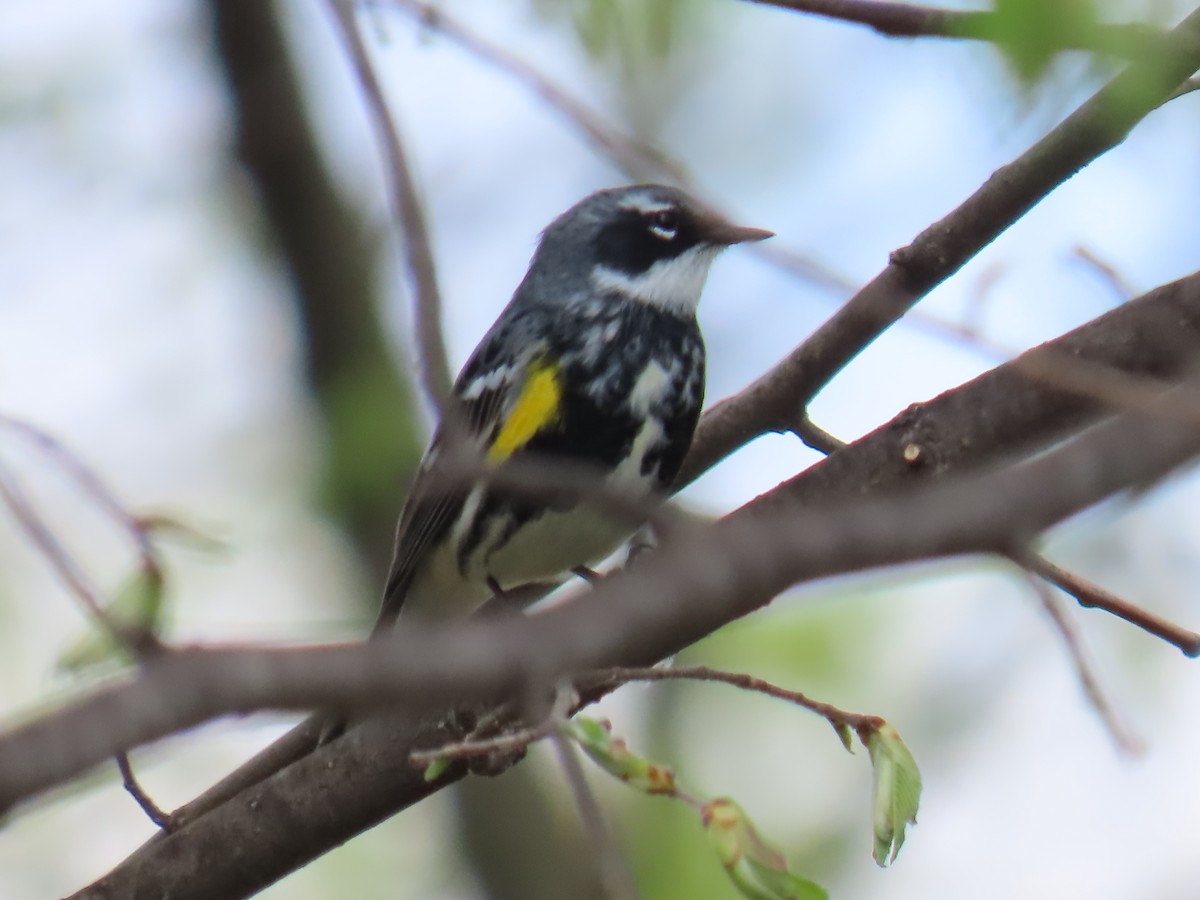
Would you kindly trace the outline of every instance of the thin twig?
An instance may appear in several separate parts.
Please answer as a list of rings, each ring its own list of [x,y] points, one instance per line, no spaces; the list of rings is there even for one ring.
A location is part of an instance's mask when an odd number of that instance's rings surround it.
[[[997,12],[951,10],[906,3],[881,2],[877,0],[749,0],[755,3],[866,26],[885,36],[906,38],[923,37],[1001,42],[1010,26],[1003,16]],[[1158,53],[1167,51],[1171,46],[1168,33],[1143,23],[1105,24],[1060,17],[1059,49],[1087,50],[1130,59],[1147,59]]]
[[[26,421],[0,413],[0,424],[28,439],[44,454],[58,464],[101,509],[127,533],[137,549],[142,567],[148,573],[161,573],[162,567],[160,555],[151,538],[151,528],[155,521],[137,516],[127,509],[93,469],[52,434]]]
[[[823,454],[828,455],[847,446],[846,442],[830,434],[815,424],[806,413],[793,431],[805,445]]]
[[[1112,291],[1121,302],[1127,301],[1139,293],[1128,280],[1117,269],[1113,264],[1104,260],[1095,252],[1080,244],[1075,246],[1070,255],[1096,274]]]
[[[1086,654],[1076,627],[1046,582],[1033,573],[1026,571],[1027,579],[1062,638],[1080,683],[1089,702],[1098,715],[1117,748],[1128,755],[1139,755],[1145,751],[1141,741],[1135,737],[1123,722],[1100,684],[1098,677]]]
[[[438,32],[461,46],[472,55],[522,84],[583,134],[588,143],[634,181],[665,180],[684,189],[714,209],[718,208],[678,161],[648,142],[625,134],[608,124],[603,118],[541,71],[522,58],[489,41],[446,12],[440,5],[422,0],[385,0],[394,8],[418,20],[423,27]],[[854,287],[853,282],[826,266],[798,252],[777,246],[755,245],[746,249],[803,280],[840,295],[848,294]]]
[[[586,832],[598,857],[600,877],[609,896],[621,900],[635,900],[639,895],[627,860],[607,825],[596,798],[589,785],[573,744],[560,727],[555,727],[551,734],[563,773],[578,809]],[[574,703],[575,690],[560,688],[552,715],[554,726],[561,726]]]
[[[404,147],[395,121],[357,26],[354,0],[329,0],[371,112],[372,119],[383,145],[393,209],[402,231],[406,262],[415,297],[417,333],[421,362],[421,381],[428,398],[444,427],[452,424],[450,366],[447,358],[441,322],[442,304],[428,230]]]
[[[417,0],[386,0],[389,5],[416,19],[424,29],[442,34],[481,61],[503,72],[520,83],[579,128],[591,143],[633,177],[648,180],[664,178],[682,183],[688,178],[680,163],[649,143],[623,134],[610,126],[594,111],[524,59],[473,31],[460,20],[446,12],[442,4]]]
[[[170,814],[161,809],[141,786],[133,772],[127,753],[119,753],[115,758],[122,777],[123,785],[126,790],[134,799],[150,820],[161,829],[168,832],[172,830],[174,824]]]
[[[36,510],[7,469],[0,464],[0,496],[27,535],[63,581],[69,590],[102,628],[138,660],[162,649],[156,636],[147,629],[135,627],[121,622],[112,616],[101,601],[99,592],[90,582],[85,573]]]
[[[1014,560],[1019,566],[1045,580],[1076,599],[1081,606],[1103,610],[1175,646],[1190,658],[1200,657],[1200,633],[1190,630],[1148,611],[1061,567],[1035,552],[1026,551],[1014,556]]]
[[[822,701],[815,700],[800,692],[784,688],[752,675],[718,670],[703,665],[673,668],[643,667],[616,667],[585,674],[576,680],[578,684],[593,687],[618,685],[634,681],[690,680],[721,683],[784,700],[815,713],[828,721],[841,736],[845,728],[856,732],[869,731],[878,727],[883,721],[879,716],[848,712]]]
[[[430,749],[413,751],[410,755],[411,762],[416,766],[425,767],[440,760],[455,760],[468,759],[498,753],[505,753],[522,749],[549,736],[556,726],[552,720],[533,727],[525,728],[483,739],[466,739]]]

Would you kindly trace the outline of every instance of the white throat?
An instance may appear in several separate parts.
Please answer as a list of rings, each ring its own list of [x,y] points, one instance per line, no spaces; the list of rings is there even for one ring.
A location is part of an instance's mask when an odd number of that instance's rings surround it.
[[[592,274],[593,286],[600,291],[614,291],[627,295],[632,299],[662,308],[690,314],[696,309],[713,260],[721,248],[702,245],[690,249],[673,258],[657,261],[643,273],[632,275],[604,266],[597,267]]]

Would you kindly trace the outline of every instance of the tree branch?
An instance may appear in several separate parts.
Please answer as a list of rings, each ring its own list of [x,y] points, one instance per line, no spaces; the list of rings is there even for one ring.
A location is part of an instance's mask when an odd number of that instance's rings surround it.
[[[1178,648],[1189,658],[1200,658],[1200,633],[1182,627],[1121,598],[1088,580],[1055,564],[1046,558],[1031,551],[1014,554],[1014,562],[1074,598],[1083,607],[1103,610]]]
[[[1118,750],[1130,756],[1136,756],[1143,752],[1144,748],[1141,742],[1125,724],[1102,686],[1098,675],[1087,655],[1076,626],[1048,584],[1031,572],[1026,572],[1025,576],[1062,640],[1066,651],[1085,696]]]
[[[521,57],[490,41],[444,10],[443,5],[427,0],[374,0],[382,2],[418,20],[422,26],[446,37],[480,60],[516,81],[577,129],[588,143],[633,181],[666,181],[682,188],[714,209],[719,208],[705,189],[697,184],[681,163],[650,143],[624,133],[609,124],[585,103]],[[752,245],[746,249],[809,283],[842,295],[848,293],[852,286],[847,279],[821,263],[771,241],[770,246]]]
[[[948,216],[926,229],[907,247],[893,253],[889,265],[786,358],[738,394],[714,405],[704,414],[693,445],[676,483],[684,486],[737,449],[765,432],[790,430],[801,420],[805,406],[845,365],[931,291],[1055,188],[1097,157],[1123,141],[1128,132],[1200,66],[1200,12],[1194,11],[1170,33],[1171,53],[1127,68],[1017,159],[994,173],[976,192]]]
[[[317,648],[299,651],[210,650],[175,653],[134,682],[90,698],[49,720],[26,727],[0,742],[0,797],[10,801],[47,774],[50,748],[61,779],[63,755],[82,750],[107,755],[115,728],[131,743],[195,722],[221,708],[249,709],[264,703],[339,705],[352,698],[407,703],[402,716],[372,721],[173,834],[154,842],[95,887],[111,891],[138,878],[176,896],[243,896],[433,789],[394,761],[411,748],[446,742],[416,720],[417,711],[458,698],[487,697],[569,673],[616,664],[643,665],[674,653],[732,619],[759,607],[793,582],[880,566],[966,553],[999,552],[1130,484],[1144,485],[1194,455],[1200,447],[1197,429],[1144,413],[1125,413],[1046,454],[1006,469],[876,499],[849,501],[814,510],[785,484],[712,527],[664,548],[641,564],[609,578],[592,593],[541,615],[402,632],[366,646]],[[233,835],[254,866],[231,862],[196,882],[201,860]],[[292,839],[253,836],[263,815],[287,815]],[[453,769],[444,780],[462,776]]]
[[[475,633],[480,623],[464,623],[457,635],[481,656],[458,656],[485,684],[477,665],[510,663],[512,683],[547,677],[541,646],[572,655],[581,648],[574,641],[618,640],[603,628],[603,617],[626,618],[621,598],[630,599],[632,617],[621,622],[625,639],[612,647],[614,662],[649,663],[731,617],[766,601],[788,577],[819,578],[835,558],[841,571],[908,559],[921,535],[930,541],[919,548],[927,557],[966,550],[969,523],[985,530],[1011,524],[1022,534],[1070,513],[1068,508],[1117,488],[1120,480],[1157,474],[1192,452],[1191,435],[1178,424],[1124,416],[1125,432],[1105,428],[1023,466],[903,499],[901,521],[886,517],[901,500],[844,502],[801,512],[794,509],[810,494],[833,496],[896,481],[903,472],[927,474],[997,457],[1006,450],[1063,432],[1062,423],[1048,420],[1045,406],[1027,410],[1002,402],[994,418],[984,404],[963,410],[971,434],[999,433],[995,444],[952,447],[953,429],[939,435],[945,446],[918,443],[916,455],[892,454],[894,432],[886,430],[832,455],[828,461],[748,506],[717,529],[700,533],[687,543],[696,557],[680,557],[682,541],[596,589],[596,595],[563,609],[517,622],[488,623],[489,637]],[[234,895],[270,881],[334,843],[437,788],[395,763],[397,747],[429,746],[437,730],[406,715],[371,722],[169,837],[151,844],[96,886],[91,896],[135,896],[121,890],[140,883],[165,891],[171,883],[210,895]],[[1029,165],[1002,169],[959,211],[922,235],[907,253],[898,253],[887,270],[808,344],[806,351],[756,385],[761,393],[726,403],[726,426],[733,411],[735,429],[720,430],[721,416],[711,416],[698,441],[692,476],[763,431],[793,425],[805,403],[841,366],[930,289],[1062,180],[1119,139],[1143,115],[1142,100],[1167,93],[1135,67],[1112,83],[1019,161]],[[362,677],[385,680],[376,699],[395,696],[403,671],[390,668],[409,645],[357,650],[367,658],[346,657]],[[1048,405],[1068,408],[1074,426],[1101,413],[1095,402],[1032,387],[1024,397],[1052,397]],[[292,834],[259,835],[230,850],[230,835],[252,835],[265,814],[313,824]],[[421,698],[431,703],[428,675],[449,661],[422,655],[422,647],[446,650],[433,636],[413,635],[412,656],[400,659],[434,664],[423,673]],[[664,622],[646,617],[666,615],[672,604],[659,608],[661,597],[687,598],[688,621],[667,639]],[[784,505],[788,526],[741,533],[744,523],[770,519],[777,504]],[[27,729],[0,742],[0,779],[9,775],[7,750],[31,735]],[[1164,290],[1163,297],[1195,294],[1194,278]],[[747,567],[722,577],[716,568],[732,554]],[[881,449],[885,464],[882,476],[862,465]],[[538,670],[521,669],[520,650],[533,651]],[[1135,437],[1129,422],[1137,421],[1140,455],[1120,442]],[[989,393],[975,383],[958,396],[980,399]],[[921,516],[931,516],[945,532],[931,537]],[[508,683],[489,669],[486,683],[492,691]],[[1035,474],[1046,479],[1037,498],[1028,494]],[[218,871],[203,862],[218,854],[229,862]],[[968,503],[999,503],[980,522],[980,508]],[[839,467],[851,477],[836,483],[826,475]],[[928,467],[929,446],[946,454]],[[1135,98],[1128,107],[1116,102],[1122,91]],[[634,597],[643,602],[652,591],[656,601],[633,609]],[[46,763],[27,753],[19,758],[35,766]],[[564,629],[559,637],[540,630],[552,626]],[[1199,13],[1180,26],[1195,29]],[[971,494],[972,487],[994,491],[987,496]],[[470,694],[460,682],[450,694]],[[939,402],[917,409],[918,419]],[[893,533],[877,530],[890,521]],[[262,657],[244,661],[261,667]],[[566,656],[572,664],[588,657]],[[1178,74],[1170,67],[1165,81]],[[443,781],[460,776],[455,769]],[[1095,460],[1082,452],[1091,447]]]

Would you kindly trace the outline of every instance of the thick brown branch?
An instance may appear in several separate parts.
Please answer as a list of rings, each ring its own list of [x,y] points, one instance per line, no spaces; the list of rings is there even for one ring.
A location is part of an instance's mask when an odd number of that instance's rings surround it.
[[[1127,413],[1044,455],[1000,471],[878,498],[813,509],[799,502],[787,484],[751,502],[721,522],[660,550],[653,559],[614,575],[576,601],[535,616],[409,628],[369,644],[290,649],[195,648],[169,652],[147,666],[133,680],[101,690],[55,714],[13,731],[0,742],[0,807],[105,758],[124,746],[135,746],[222,714],[265,708],[343,707],[358,702],[400,702],[413,712],[464,697],[494,698],[528,683],[614,665],[639,665],[669,656],[723,624],[762,605],[793,583],[882,566],[980,552],[1006,553],[1017,535],[1035,534],[1115,492],[1157,479],[1200,449],[1200,430],[1146,414]]]
[[[655,559],[609,579],[591,594],[542,615],[405,633],[363,646],[292,651],[222,650],[180,655],[134,683],[10,735],[0,746],[0,797],[10,798],[48,768],[45,755],[53,749],[60,767],[68,747],[96,750],[118,730],[137,741],[211,713],[236,697],[241,709],[276,701],[343,702],[352,696],[405,700],[411,710],[453,697],[485,696],[536,679],[614,664],[638,665],[666,656],[766,602],[794,580],[967,552],[1002,551],[1019,534],[1033,534],[1128,484],[1144,484],[1200,452],[1200,432],[1171,422],[1129,413],[1058,449],[1010,469],[879,500],[860,501],[825,510],[800,509],[784,487],[748,505],[715,527],[659,552]],[[174,897],[244,896],[395,810],[397,803],[424,797],[432,788],[394,762],[403,748],[430,744],[428,729],[414,726],[411,713],[397,724],[403,743],[386,742],[387,723],[376,719],[154,845],[170,860],[147,882]],[[137,871],[136,857],[89,896],[119,896],[146,873]],[[202,871],[215,839],[252,863]],[[261,828],[262,817],[289,822],[289,829]]]
[[[847,498],[916,477],[920,480],[1001,459],[1019,447],[1062,438],[1062,419],[1077,427],[1102,413],[1095,404],[1030,383],[1015,367],[1006,365],[903,416],[829,458],[736,515],[735,521],[769,510],[780,497],[813,510],[806,525],[793,515],[788,528],[774,530],[822,548],[793,563],[816,578],[834,556],[832,550],[881,550],[875,539],[879,529],[885,543],[915,537],[911,524],[924,522],[916,511],[891,534],[887,520],[864,513],[864,531],[846,538]],[[265,810],[304,809],[319,802],[322,812],[321,836],[258,845],[254,859],[269,858],[276,877],[323,851],[324,841],[339,841],[435,791],[414,767],[398,767],[396,757],[414,749],[443,745],[448,738],[431,726],[419,727],[410,716],[390,722],[370,723],[247,791],[168,838],[154,840],[81,897],[122,896],[123,887],[139,882],[161,886],[186,884],[203,859],[222,853],[229,836],[253,829]],[[1050,345],[1063,352],[1084,352],[1120,366],[1167,375],[1183,368],[1184,346],[1195,347],[1200,329],[1200,273],[1155,291]],[[774,589],[768,572],[757,563],[770,538],[751,550],[746,577],[708,581],[708,553],[698,546],[698,563],[683,563],[701,583],[674,586],[688,599],[690,614],[701,616],[700,598],[723,597],[724,613],[671,632],[671,638],[655,646],[631,645],[647,635],[638,616],[623,623],[627,639],[617,657],[597,664],[646,665],[673,653],[746,608],[744,590],[764,603]],[[454,658],[462,681],[446,694],[430,693],[449,663],[442,650],[419,638],[409,658],[385,651],[372,671],[380,680],[405,662],[437,670],[407,702],[442,702],[467,688],[476,664],[482,664],[509,639],[479,637],[471,650]],[[1013,475],[1013,491],[1002,485],[976,509],[995,528],[1007,520],[1025,538],[1036,528],[1009,504],[1035,484]],[[13,735],[0,743],[0,773],[13,773],[5,794],[11,799],[38,788],[29,775],[8,768],[7,759],[49,763],[41,748],[13,747]],[[230,859],[227,872],[205,871],[204,885],[232,896],[247,877],[246,864]],[[625,615],[608,598],[659,569],[660,562],[605,582],[596,592],[614,617]],[[59,722],[57,726],[93,738],[105,735],[118,719],[101,710],[83,725]],[[929,465],[909,465],[899,451],[913,438],[912,427],[925,443]],[[1064,461],[1064,478],[1046,476],[1054,494],[1088,474],[1083,467]],[[1137,436],[1147,466],[1162,447],[1144,427]],[[328,703],[336,686],[312,672],[323,694],[309,696],[309,703]],[[1089,470],[1105,478],[1120,478],[1129,473],[1101,460]],[[51,772],[39,776],[43,785],[67,777],[60,758]],[[56,739],[47,743],[58,752],[81,745]],[[338,775],[371,772],[364,782],[347,782]],[[540,615],[529,623],[539,628],[557,620]],[[507,683],[492,673],[486,683],[497,690]],[[947,539],[961,540],[966,532],[951,527]],[[731,550],[722,539],[717,541],[713,554]],[[1062,457],[1053,454],[1038,459],[1038,466]],[[443,778],[452,781],[463,773],[457,768]],[[547,644],[557,646],[559,637],[546,633]],[[158,707],[142,703],[137,707],[145,713]],[[590,597],[574,609],[591,608]],[[1177,434],[1177,423],[1163,426]],[[831,508],[828,519],[818,510]]]

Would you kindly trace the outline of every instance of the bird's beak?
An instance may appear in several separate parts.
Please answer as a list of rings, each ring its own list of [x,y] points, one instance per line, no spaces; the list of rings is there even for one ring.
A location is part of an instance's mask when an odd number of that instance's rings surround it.
[[[764,229],[735,225],[716,215],[710,215],[703,218],[702,231],[706,241],[718,246],[728,246],[740,243],[761,241],[774,236],[774,232]]]

